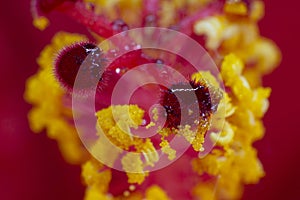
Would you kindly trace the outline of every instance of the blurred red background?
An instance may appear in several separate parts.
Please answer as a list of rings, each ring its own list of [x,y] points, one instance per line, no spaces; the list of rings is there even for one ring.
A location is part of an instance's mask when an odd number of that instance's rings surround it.
[[[1,77],[0,92],[1,90],[0,108],[0,199],[7,200],[34,199],[67,199],[78,200],[82,199],[84,190],[81,184],[79,167],[68,165],[61,156],[55,142],[47,138],[45,134],[33,134],[28,127],[26,115],[31,106],[23,101],[24,84],[26,79],[31,75],[35,73],[38,67],[35,60],[44,46],[49,42],[56,31],[61,30],[81,32],[85,29],[68,19],[61,18],[57,15],[52,17],[52,25],[42,33],[33,27],[30,11],[30,0],[19,0],[1,2],[0,11],[0,56],[1,64],[0,71]],[[299,24],[300,14],[299,10],[300,2],[292,1],[267,0],[266,5],[266,14],[264,19],[260,22],[261,34],[274,40],[279,46],[283,54],[283,59],[279,68],[264,78],[264,86],[271,86],[273,90],[270,100],[270,108],[264,119],[267,131],[264,139],[255,144],[259,151],[259,156],[263,163],[267,175],[256,185],[247,186],[243,199],[247,200],[254,199],[300,199],[299,191],[300,187],[300,154],[299,145],[300,137],[298,129],[300,108],[297,78],[299,80],[298,53],[300,33]]]

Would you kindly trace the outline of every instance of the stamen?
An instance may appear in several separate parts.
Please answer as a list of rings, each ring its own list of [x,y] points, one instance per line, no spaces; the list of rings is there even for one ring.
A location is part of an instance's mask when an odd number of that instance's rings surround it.
[[[159,1],[157,0],[144,0],[143,9],[143,14],[142,26],[156,26],[157,24],[158,16],[157,14],[159,10]]]
[[[97,34],[105,38],[107,38],[117,33],[124,31],[125,23],[124,24],[121,29],[117,28],[116,30],[115,22],[110,21],[104,17],[96,14],[92,11],[88,9],[85,3],[78,0],[56,0],[52,1],[44,0],[32,0],[32,14],[35,19],[40,19],[41,16],[49,14],[51,11],[56,10],[65,14],[76,20],[79,23],[85,26]]]
[[[51,0],[53,1],[47,0],[32,0],[31,3],[31,11],[33,18],[33,22],[34,26],[41,30],[43,30],[48,26],[49,22],[45,15],[49,14],[52,11],[56,9],[61,5],[66,2],[75,2],[78,0]]]
[[[38,10],[39,11],[44,14],[47,14],[54,10],[61,5],[66,2],[74,2],[72,3],[79,1],[77,0],[34,0],[32,1],[36,3],[32,4],[35,5]]]
[[[188,35],[190,35],[193,33],[192,26],[195,22],[208,16],[211,16],[222,12],[224,3],[223,1],[220,1],[213,3],[207,7],[202,9],[201,9],[195,13],[180,20],[180,21],[178,24],[171,27],[172,28],[182,32]]]

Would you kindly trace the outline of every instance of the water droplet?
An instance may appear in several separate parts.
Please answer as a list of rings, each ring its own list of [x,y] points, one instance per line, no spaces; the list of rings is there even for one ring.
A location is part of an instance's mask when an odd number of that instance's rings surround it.
[[[115,72],[118,74],[122,71],[121,70],[120,68],[116,68]]]

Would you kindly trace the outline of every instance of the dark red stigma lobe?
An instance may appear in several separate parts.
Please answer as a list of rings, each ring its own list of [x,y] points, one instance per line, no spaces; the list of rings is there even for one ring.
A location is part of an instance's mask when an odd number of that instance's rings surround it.
[[[182,83],[178,83],[173,85],[169,88],[163,88],[161,91],[161,99],[160,103],[165,110],[163,113],[166,118],[165,127],[177,129],[179,125],[192,125],[190,126],[198,125],[199,120],[208,120],[211,114],[216,111],[218,104],[220,100],[220,96],[214,95],[213,97],[210,93],[209,87],[205,84],[197,83],[193,81]]]
[[[78,81],[76,85],[78,90],[88,90],[100,81],[104,80],[104,76],[103,71],[104,73],[105,60],[102,56],[101,50],[95,45],[91,43],[83,42],[82,43],[78,43],[64,49],[59,55],[55,63],[55,74],[58,80],[67,90],[72,91],[74,86],[75,80]],[[81,73],[80,79],[76,79],[78,73]]]

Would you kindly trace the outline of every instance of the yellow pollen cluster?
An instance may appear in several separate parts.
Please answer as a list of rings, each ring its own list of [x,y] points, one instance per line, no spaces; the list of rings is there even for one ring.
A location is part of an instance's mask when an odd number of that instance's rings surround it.
[[[263,136],[264,130],[261,119],[268,107],[268,97],[270,93],[270,89],[261,87],[252,89],[247,80],[242,74],[244,66],[242,61],[237,56],[230,54],[224,58],[221,68],[221,74],[228,92],[225,96],[229,109],[225,110],[230,113],[226,115],[226,120],[221,134],[211,134],[211,139],[216,142],[218,148],[213,150],[212,152],[202,159],[194,159],[192,163],[193,168],[199,175],[208,174],[217,178],[212,182],[217,187],[207,187],[201,183],[194,188],[194,192],[201,196],[206,196],[207,190],[214,194],[213,199],[218,199],[219,195],[227,199],[234,199],[239,198],[242,193],[241,185],[244,184],[256,183],[264,174],[262,166],[257,158],[256,151],[252,146],[252,143]],[[236,107],[232,108],[232,103]]]
[[[168,141],[163,139],[161,143],[160,144],[163,153],[167,154],[168,155],[168,159],[171,160],[175,159],[176,155],[176,150],[175,150],[171,148],[169,143]]]
[[[49,20],[45,17],[36,17],[35,19],[34,17],[33,24],[34,26],[40,30],[44,30],[49,24]]]
[[[123,149],[126,150],[135,143],[137,139],[133,137],[131,133],[130,128],[137,128],[141,124],[143,119],[144,111],[140,109],[135,105],[127,106],[122,106],[118,105],[101,110],[96,115],[98,119],[98,129],[101,133],[102,130],[106,135],[114,144]]]
[[[192,146],[195,151],[202,151],[203,147],[204,140],[204,136],[209,127],[209,123],[203,120],[200,120],[199,123],[199,127],[197,131],[193,130],[192,130],[190,125],[185,125],[184,127],[180,127],[177,132],[177,134],[182,135]]]
[[[109,108],[103,109],[97,112],[98,122],[97,126],[98,132],[105,135],[103,138],[99,133],[99,139],[95,144],[92,151],[98,157],[102,160],[104,159],[105,163],[108,162],[113,166],[115,160],[120,157],[124,172],[127,172],[129,183],[136,183],[141,184],[149,173],[143,170],[147,166],[153,166],[158,160],[158,155],[150,139],[144,139],[134,136],[131,132],[131,128],[137,128],[142,123],[143,119],[144,111],[136,105],[118,105],[114,106],[110,106]],[[117,150],[112,151],[110,142],[116,146]],[[133,147],[135,151],[129,151],[129,147]],[[124,156],[120,155],[124,151],[128,151]],[[109,139],[105,141],[105,136]],[[144,162],[142,159],[143,156]]]
[[[168,200],[170,199],[164,191],[165,190],[163,190],[158,186],[154,185],[154,186],[149,187],[146,192],[146,199],[149,200]]]
[[[82,176],[84,179],[85,184],[89,186],[89,188],[94,188],[98,190],[99,192],[103,193],[108,191],[109,184],[111,180],[111,170],[107,168],[106,168],[101,164],[98,162],[94,160],[90,160],[88,161],[82,165]]]
[[[224,11],[229,14],[246,15],[248,11],[246,3],[242,1],[230,0],[232,1],[227,1],[224,7]]]
[[[40,67],[38,72],[27,80],[26,89],[24,96],[26,101],[34,105],[34,108],[28,113],[29,123],[32,130],[37,133],[46,130],[49,138],[55,139],[58,143],[60,149],[64,157],[68,162],[76,164],[81,163],[88,158],[86,151],[78,138],[77,133],[73,124],[68,122],[66,119],[72,120],[72,113],[70,108],[64,105],[64,97],[65,93],[53,75],[53,65],[57,52],[62,49],[67,45],[70,45],[76,42],[88,40],[84,36],[77,34],[72,34],[61,32],[55,35],[50,45],[47,45],[41,53],[37,60]]]

